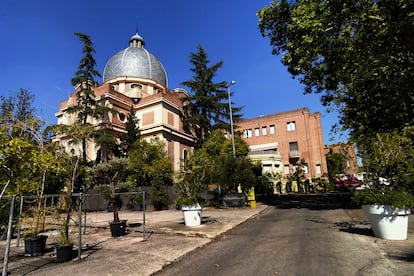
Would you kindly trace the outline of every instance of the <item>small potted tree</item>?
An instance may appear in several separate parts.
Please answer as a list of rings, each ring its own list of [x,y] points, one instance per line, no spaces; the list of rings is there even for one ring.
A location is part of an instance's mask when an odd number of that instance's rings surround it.
[[[65,262],[71,260],[72,258],[73,242],[72,244],[69,238],[69,227],[71,215],[73,208],[73,203],[70,182],[64,187],[60,196],[60,200],[55,211],[55,215],[57,219],[60,224],[59,235],[58,241],[55,247],[56,253],[56,260],[59,262]]]
[[[94,166],[92,170],[95,177],[95,181],[99,182],[98,188],[104,191],[104,192],[108,197],[112,205],[113,217],[113,221],[109,223],[110,225],[111,233],[113,237],[117,237],[125,235],[126,225],[126,220],[120,220],[118,212],[119,210],[119,197],[118,192],[128,189],[130,187],[130,183],[126,181],[128,162],[127,158],[115,158],[104,163],[100,163]]]
[[[362,191],[357,191],[354,196],[354,201],[358,204],[360,204],[367,214],[370,223],[375,236],[385,239],[394,240],[404,240],[407,238],[408,216],[413,205],[412,186],[412,180],[414,173],[412,165],[414,161],[414,140],[413,142],[414,131],[414,127],[406,127],[403,131],[399,132],[383,133],[378,133],[369,139],[364,139],[364,142],[360,144],[359,150],[364,162],[364,168],[368,171],[364,178],[366,189]]]
[[[209,173],[209,162],[207,156],[200,152],[196,152],[188,161],[183,169],[180,173],[179,180],[175,184],[176,189],[178,196],[177,203],[177,207],[183,211],[184,222],[186,226],[197,226],[201,224],[202,214],[202,209],[200,202],[199,194],[203,185],[208,177]]]
[[[44,253],[46,247],[46,243],[48,236],[46,235],[40,235],[41,232],[43,232],[43,228],[41,226],[41,221],[44,214],[44,210],[42,209],[41,198],[39,198],[32,209],[33,215],[32,217],[28,217],[25,219],[28,226],[24,231],[22,235],[24,239],[25,251],[24,252],[25,256],[38,256]]]

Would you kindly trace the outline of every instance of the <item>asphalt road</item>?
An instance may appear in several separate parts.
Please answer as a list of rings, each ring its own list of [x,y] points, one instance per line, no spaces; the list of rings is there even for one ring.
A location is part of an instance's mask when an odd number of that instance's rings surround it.
[[[353,218],[348,198],[341,195],[305,195],[299,196],[283,197],[283,201],[276,201],[256,218],[250,220],[206,246],[188,254],[179,261],[166,267],[156,275],[276,275],[385,275],[410,275],[397,272],[396,267],[385,257],[380,247],[370,239],[369,226],[365,229],[363,224],[357,231],[344,231],[344,229],[353,229],[347,226],[359,224],[357,216]]]

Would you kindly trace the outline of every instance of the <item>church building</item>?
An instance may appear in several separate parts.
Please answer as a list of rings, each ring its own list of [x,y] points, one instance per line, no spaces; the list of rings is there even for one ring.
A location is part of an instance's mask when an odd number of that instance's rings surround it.
[[[157,138],[165,143],[165,149],[173,165],[175,171],[179,170],[183,160],[187,158],[194,143],[193,138],[184,131],[180,115],[183,105],[181,99],[188,95],[184,89],[180,88],[169,90],[166,71],[160,61],[144,47],[145,43],[144,39],[137,33],[130,38],[128,47],[114,54],[107,62],[103,74],[103,83],[94,87],[95,99],[98,104],[106,106],[117,111],[116,113],[110,113],[101,121],[89,117],[89,122],[97,129],[103,130],[118,140],[125,131],[124,125],[132,106],[138,120],[141,139],[151,140]],[[76,115],[67,113],[67,109],[76,103],[76,93],[72,93],[68,99],[60,103],[59,110],[56,114],[58,124],[73,124],[76,119]],[[59,136],[58,138],[72,154],[81,154],[81,145],[71,144],[69,137]],[[99,147],[90,140],[87,149],[88,160],[95,160]]]

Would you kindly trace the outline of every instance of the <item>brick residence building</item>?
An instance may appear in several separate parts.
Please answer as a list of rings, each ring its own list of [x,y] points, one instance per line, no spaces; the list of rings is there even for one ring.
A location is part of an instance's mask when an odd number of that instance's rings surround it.
[[[157,58],[144,48],[145,42],[141,36],[136,34],[130,38],[129,46],[113,55],[106,64],[103,75],[103,83],[94,87],[95,99],[98,104],[107,106],[118,111],[114,114],[108,113],[102,122],[89,117],[89,121],[96,129],[102,129],[108,134],[118,139],[125,131],[124,125],[132,106],[139,121],[140,137],[149,141],[156,137],[165,143],[165,148],[175,171],[180,168],[183,159],[187,158],[194,144],[193,138],[183,130],[183,126],[180,116],[182,105],[181,98],[187,94],[186,90],[180,89],[169,90],[167,86],[167,75],[162,65]],[[72,93],[68,99],[60,103],[59,110],[56,114],[58,124],[73,124],[77,115],[66,112],[67,108],[76,104],[76,93]],[[81,145],[71,144],[68,137],[60,136],[56,138],[65,146],[67,151],[73,154],[81,154]],[[99,147],[90,140],[87,146],[87,158],[95,161]]]
[[[327,176],[327,169],[320,114],[320,112],[310,113],[307,107],[300,109],[243,120],[237,123],[237,130],[243,133],[242,137],[249,145],[250,150],[249,155],[251,159],[261,161],[263,168],[263,172],[268,172],[278,174],[282,192],[284,192],[284,185],[288,182],[288,178],[296,169],[299,161],[304,160],[306,165],[302,167],[306,178],[310,179]]]

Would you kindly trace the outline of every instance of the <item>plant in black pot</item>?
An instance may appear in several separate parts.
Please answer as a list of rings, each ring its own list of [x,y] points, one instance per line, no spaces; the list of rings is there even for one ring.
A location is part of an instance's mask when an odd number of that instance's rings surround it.
[[[43,254],[46,248],[46,243],[48,236],[46,235],[40,235],[40,231],[36,230],[35,231],[36,227],[28,229],[25,229],[22,236],[24,239],[24,247],[25,245],[24,254],[26,256],[38,256]]]
[[[118,212],[119,210],[119,192],[123,191],[128,190],[131,185],[126,181],[127,175],[128,163],[128,159],[124,158],[115,158],[107,162],[96,164],[92,169],[95,178],[95,182],[98,183],[97,188],[103,191],[110,201],[112,206],[113,220],[110,224],[111,233],[113,237],[117,237],[125,235],[126,225],[126,220],[120,220]]]
[[[69,235],[69,229],[72,213],[74,209],[74,202],[72,196],[71,188],[72,184],[68,183],[66,184],[61,193],[59,203],[55,209],[55,216],[57,221],[60,226],[58,234],[58,239],[57,243],[55,247],[56,254],[56,258],[57,262],[65,262],[71,260],[73,257],[73,244],[70,240]]]
[[[46,247],[47,235],[40,235],[44,231],[43,226],[43,219],[45,215],[44,209],[42,205],[42,197],[38,196],[35,201],[31,208],[28,210],[27,214],[23,219],[25,226],[22,236],[24,239],[25,250],[24,253],[25,256],[38,256],[44,253]]]
[[[377,133],[371,137],[365,137],[358,145],[359,150],[366,172],[363,179],[365,190],[357,191],[354,195],[353,199],[355,203],[361,205],[366,212],[373,231],[375,236],[385,239],[396,240],[404,240],[407,238],[408,216],[413,205],[413,186],[414,169],[412,165],[414,161],[414,127],[406,127],[401,131],[397,131],[385,133]]]

